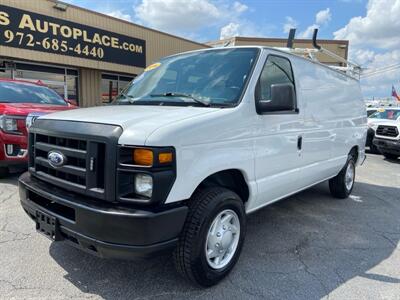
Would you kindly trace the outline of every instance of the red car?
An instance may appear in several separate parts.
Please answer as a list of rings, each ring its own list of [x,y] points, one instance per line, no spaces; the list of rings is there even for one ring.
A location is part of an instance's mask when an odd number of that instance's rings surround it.
[[[76,106],[63,99],[60,95],[43,85],[25,81],[5,79],[0,79],[0,177],[5,176],[8,172],[10,166],[26,166],[28,158],[27,153],[27,134],[26,119],[29,114],[33,113],[38,115],[43,114],[76,108]]]

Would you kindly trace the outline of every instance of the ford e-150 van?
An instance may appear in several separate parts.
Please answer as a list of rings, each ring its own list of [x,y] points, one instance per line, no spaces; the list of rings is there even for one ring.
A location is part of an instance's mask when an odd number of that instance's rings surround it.
[[[101,257],[126,259],[141,256],[151,256],[168,249],[172,249],[176,268],[182,275],[203,286],[213,285],[226,276],[238,260],[246,234],[246,215],[276,201],[327,180],[333,197],[346,199],[353,190],[356,166],[364,161],[367,124],[366,112],[358,81],[340,71],[285,51],[262,47],[233,47],[194,51],[167,57],[150,66],[127,87],[112,105],[57,113],[39,117],[29,130],[29,171],[21,176],[19,181],[21,204],[28,215],[35,221],[37,230],[56,241],[64,241],[87,252]]]

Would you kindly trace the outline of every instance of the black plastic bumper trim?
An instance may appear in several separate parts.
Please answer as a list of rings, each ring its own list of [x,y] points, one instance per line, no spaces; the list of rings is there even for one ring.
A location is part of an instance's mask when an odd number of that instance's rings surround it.
[[[386,153],[400,155],[400,140],[393,140],[378,138],[375,137],[373,141],[373,144],[378,147],[379,150]]]
[[[69,230],[65,227],[61,227],[61,231],[64,237],[64,241],[76,248],[88,253],[102,258],[125,259],[147,258],[163,253],[174,248],[178,240],[177,238],[155,244],[144,246],[135,246],[120,244],[114,244],[101,241],[90,238]]]
[[[39,180],[27,173],[22,174],[19,180],[20,200],[25,211],[34,219],[36,210],[41,210],[57,218],[61,232],[70,243],[74,239],[78,241],[75,246],[85,250],[84,243],[94,246],[87,249],[91,253],[105,257],[124,258],[142,256],[157,252],[174,244],[182,229],[189,208],[183,205],[155,212],[132,208],[118,206],[103,201],[87,199],[83,196],[71,193]],[[49,209],[29,199],[30,192],[57,204],[57,211]],[[73,210],[75,218],[71,219],[59,212],[62,207]]]

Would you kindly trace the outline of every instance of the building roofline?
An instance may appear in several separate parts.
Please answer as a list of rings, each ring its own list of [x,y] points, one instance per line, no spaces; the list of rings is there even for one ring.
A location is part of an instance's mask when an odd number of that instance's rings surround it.
[[[61,3],[65,4],[69,7],[70,7],[94,14],[117,21],[133,26],[137,27],[157,33],[171,37],[194,44],[199,45],[205,47],[210,47],[210,46],[204,43],[202,43],[194,41],[181,37],[168,33],[154,29],[147,27],[131,22],[111,16],[85,8],[72,4],[61,1],[55,0],[47,0],[47,1],[55,3]]]

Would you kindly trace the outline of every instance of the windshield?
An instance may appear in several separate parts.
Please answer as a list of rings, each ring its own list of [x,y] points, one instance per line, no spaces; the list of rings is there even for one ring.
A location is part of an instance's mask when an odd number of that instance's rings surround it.
[[[390,110],[378,111],[369,116],[369,118],[381,119],[398,120],[396,119],[400,118],[400,110],[392,110],[388,109]]]
[[[67,105],[66,101],[59,95],[54,91],[46,87],[33,85],[34,84],[27,84],[19,82],[0,82],[0,103],[31,103],[44,104],[63,105]]]
[[[163,59],[158,63],[151,65],[126,88],[116,100],[113,104],[173,105],[218,106],[222,107],[236,105],[240,99],[245,85],[247,81],[259,50],[255,48],[237,48],[235,49],[222,49],[189,53],[174,56]]]

